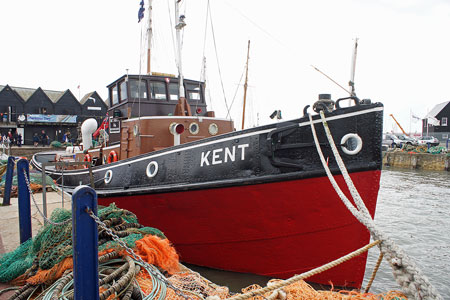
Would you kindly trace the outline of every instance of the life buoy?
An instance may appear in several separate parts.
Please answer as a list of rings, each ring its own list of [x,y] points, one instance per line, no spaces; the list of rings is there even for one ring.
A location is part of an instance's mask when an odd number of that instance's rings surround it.
[[[352,133],[350,133],[345,135],[344,135],[341,140],[341,148],[343,151],[345,153],[349,155],[355,155],[361,151],[363,144],[361,137],[356,134]],[[346,146],[347,141],[351,139],[353,139],[356,144],[354,148],[355,149],[348,149]]]
[[[84,160],[82,161],[87,162],[91,162],[92,160],[92,158],[90,154],[88,153],[84,156]],[[88,164],[84,165],[83,164],[84,168],[88,168]]]
[[[117,162],[118,160],[118,156],[117,154],[114,150],[109,153],[107,162],[109,163],[113,162]]]

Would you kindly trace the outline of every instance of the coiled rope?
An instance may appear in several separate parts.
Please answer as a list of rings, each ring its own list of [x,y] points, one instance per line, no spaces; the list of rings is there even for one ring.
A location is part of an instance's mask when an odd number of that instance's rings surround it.
[[[347,208],[370,232],[373,239],[382,241],[379,246],[381,251],[391,266],[393,271],[394,277],[408,298],[423,299],[443,299],[442,297],[417,266],[413,260],[389,238],[377,228],[357,190],[356,189],[347,171],[333,139],[323,112],[324,111],[320,111],[320,115],[325,132],[337,163],[340,170],[357,207],[355,208],[339,187],[336,182],[328,167],[320,146],[312,119],[311,114],[308,115],[312,132],[317,150],[322,164],[331,183],[342,201]]]

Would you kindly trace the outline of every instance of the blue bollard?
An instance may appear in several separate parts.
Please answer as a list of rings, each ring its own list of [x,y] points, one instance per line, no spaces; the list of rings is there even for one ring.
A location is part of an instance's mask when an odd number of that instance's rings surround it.
[[[1,205],[5,206],[10,205],[10,198],[12,186],[13,175],[15,164],[15,157],[11,156],[8,157],[5,183],[3,199],[3,204]]]
[[[28,178],[29,178],[29,163],[27,159],[20,159],[17,163],[18,192],[19,219],[20,233],[20,242],[21,244],[25,242],[32,237],[31,211],[30,194],[25,178],[24,169]]]
[[[73,250],[74,296],[74,300],[90,299],[95,300],[99,300],[98,259],[98,234],[97,225],[94,220],[86,211],[87,207],[97,215],[97,195],[93,189],[87,186],[79,186],[73,191],[72,202],[72,234]]]

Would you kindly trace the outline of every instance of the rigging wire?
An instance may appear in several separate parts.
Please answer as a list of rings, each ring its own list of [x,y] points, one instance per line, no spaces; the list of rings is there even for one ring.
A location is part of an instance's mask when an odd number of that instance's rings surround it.
[[[230,113],[230,109],[227,102],[226,97],[223,81],[220,66],[216,42],[214,30],[212,19],[212,15],[209,3],[208,1],[208,7],[210,18],[211,28],[214,45],[216,57],[216,61],[217,61],[219,75],[222,88],[222,90],[224,98],[227,111],[227,117]]]
[[[232,101],[230,105],[230,111],[232,107],[236,97],[238,91],[242,81],[244,73],[245,73],[245,66],[244,69],[242,73],[238,84]],[[229,111],[226,117],[227,119],[230,113]]]
[[[173,50],[175,54],[175,56],[174,56],[176,68],[178,69],[178,61],[176,57],[178,52],[175,45],[174,35],[174,31],[173,29],[174,27],[172,23],[172,13],[170,8],[170,4],[168,0],[167,2],[169,14],[169,18],[171,31],[172,42]]]

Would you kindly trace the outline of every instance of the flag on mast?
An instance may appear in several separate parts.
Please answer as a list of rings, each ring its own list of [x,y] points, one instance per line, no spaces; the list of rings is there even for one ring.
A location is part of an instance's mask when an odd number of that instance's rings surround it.
[[[417,121],[421,120],[421,118],[415,114],[413,113],[411,113],[411,118],[414,123],[419,122]]]
[[[432,116],[428,116],[427,119],[428,124],[434,126],[438,126],[440,125],[440,121],[439,120]]]
[[[140,7],[138,13],[138,24],[144,17],[144,10],[145,12],[144,4],[144,0],[141,0],[140,5]]]

